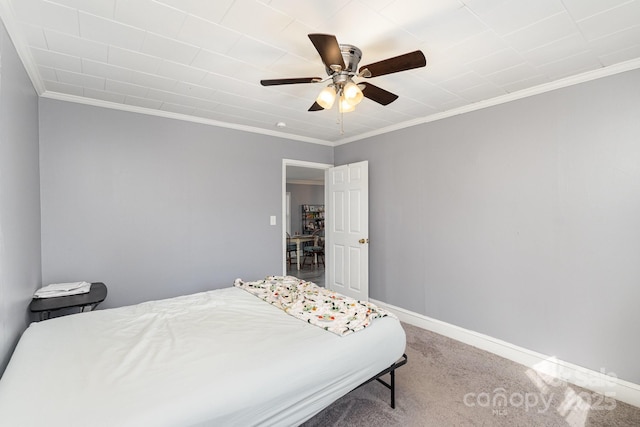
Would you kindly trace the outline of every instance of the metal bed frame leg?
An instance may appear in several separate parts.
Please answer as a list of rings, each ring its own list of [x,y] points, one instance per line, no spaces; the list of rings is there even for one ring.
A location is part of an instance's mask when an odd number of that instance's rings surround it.
[[[392,409],[395,409],[395,369],[400,367],[406,364],[408,360],[407,354],[403,354],[400,360],[399,360],[393,364],[388,368],[382,371],[378,374],[365,382],[356,388],[362,387],[363,385],[367,384],[372,381],[375,380],[382,384],[390,390],[390,396],[391,400],[390,405]],[[390,382],[388,383],[380,378],[380,377],[388,373],[390,374]]]
[[[395,370],[392,370],[390,373],[391,387],[390,391],[391,393],[391,408],[395,410]]]

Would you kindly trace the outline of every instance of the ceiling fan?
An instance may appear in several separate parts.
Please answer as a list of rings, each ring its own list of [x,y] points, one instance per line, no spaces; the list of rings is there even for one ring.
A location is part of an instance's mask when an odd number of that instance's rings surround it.
[[[363,66],[358,71],[358,64],[362,56],[361,50],[353,45],[339,44],[335,36],[326,34],[309,34],[308,36],[321,57],[329,78],[314,77],[291,78],[260,80],[261,85],[265,86],[310,83],[320,83],[331,80],[328,86],[324,88],[308,111],[319,111],[332,108],[337,96],[339,100],[339,112],[346,112],[353,111],[358,103],[365,97],[370,99],[382,105],[388,105],[399,97],[392,93],[367,82],[358,83],[354,82],[354,78],[370,78],[426,66],[426,59],[423,53],[419,50]]]

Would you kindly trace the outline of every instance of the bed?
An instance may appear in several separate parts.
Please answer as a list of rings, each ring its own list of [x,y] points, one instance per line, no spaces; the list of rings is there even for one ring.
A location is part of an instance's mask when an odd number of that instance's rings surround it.
[[[324,311],[307,302],[295,307],[311,318],[304,320],[292,314],[292,296],[278,288],[268,296],[256,283],[291,288],[292,280],[304,286],[308,283],[291,277],[270,277],[258,282],[237,281],[233,287],[124,307],[76,314],[31,324],[21,338],[0,382],[0,426],[204,426],[299,425],[351,390],[404,363],[405,333],[396,317],[375,308],[367,320],[332,332],[332,311]],[[353,303],[337,295],[341,303]]]

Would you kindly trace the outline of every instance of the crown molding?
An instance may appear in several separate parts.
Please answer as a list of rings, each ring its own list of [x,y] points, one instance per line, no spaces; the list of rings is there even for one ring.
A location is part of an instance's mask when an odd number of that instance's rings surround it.
[[[146,108],[142,107],[89,98],[49,91],[46,91],[39,96],[45,98],[70,102],[136,113],[161,117],[219,127],[266,135],[303,142],[332,146],[334,144],[324,140],[296,135],[243,125],[230,123],[199,117],[166,111]]]
[[[337,146],[406,128],[443,119],[478,110],[502,104],[559,89],[640,68],[640,57],[636,59],[601,68],[522,90],[446,111],[401,123],[351,137],[342,139],[335,142],[333,146]]]
[[[471,112],[563,88],[640,68],[640,58],[632,60],[551,82],[450,110],[389,126],[373,131],[336,141],[331,141],[280,132],[244,125],[240,125],[176,113],[123,104],[49,91],[38,92],[41,97],[101,107],[192,122],[277,137],[281,138],[333,147],[399,130]],[[0,4],[5,3],[0,0]]]
[[[640,68],[640,58],[632,60],[593,70],[569,77],[482,101],[416,119],[389,126],[373,131],[335,141],[312,138],[243,125],[240,125],[175,113],[122,104],[48,91],[39,92],[40,96],[44,97],[72,102],[157,116],[221,127],[278,137],[298,141],[335,147],[344,144],[443,119],[514,101],[575,85],[633,70]],[[0,0],[0,5],[4,3],[4,0]]]

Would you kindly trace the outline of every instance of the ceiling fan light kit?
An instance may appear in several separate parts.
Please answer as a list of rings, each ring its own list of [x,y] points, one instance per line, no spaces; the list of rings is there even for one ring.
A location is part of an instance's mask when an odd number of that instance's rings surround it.
[[[366,97],[382,105],[387,105],[396,100],[399,96],[368,83],[355,84],[354,78],[370,78],[426,66],[426,59],[423,53],[419,50],[363,66],[358,71],[358,65],[362,56],[361,50],[353,45],[339,44],[335,36],[326,34],[308,34],[309,38],[318,52],[322,60],[329,78],[312,77],[260,80],[263,86],[306,83],[318,83],[331,80],[330,84],[321,91],[313,104],[308,111],[318,111],[331,109],[337,96],[339,98],[338,107],[340,113],[353,111],[358,104]]]
[[[339,111],[340,113],[344,113],[351,112],[355,110],[355,105],[352,104],[348,102],[348,101],[345,97],[341,97],[340,99],[339,106]]]
[[[331,109],[335,100],[336,96],[336,92],[335,88],[331,85],[329,85],[322,90],[317,97],[316,102],[324,109]]]
[[[364,97],[364,96],[360,88],[350,79],[349,82],[344,86],[343,91],[343,95],[346,102],[353,106],[354,106],[360,103]]]

